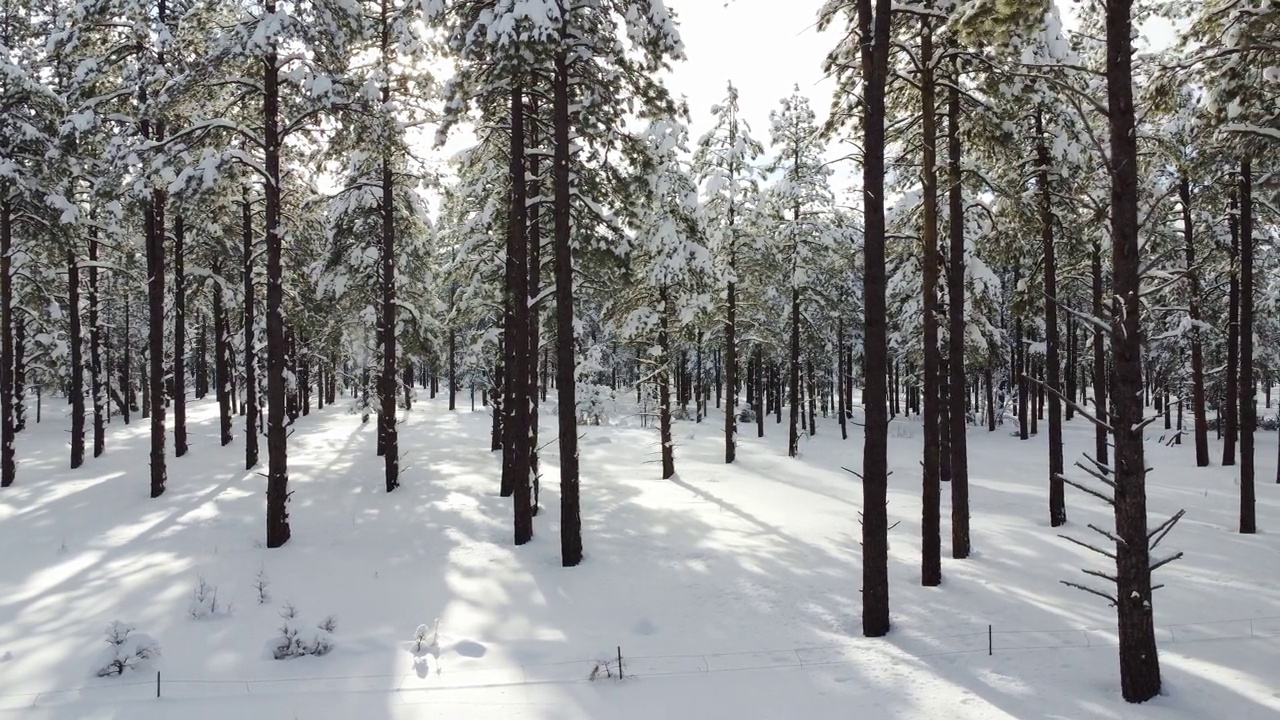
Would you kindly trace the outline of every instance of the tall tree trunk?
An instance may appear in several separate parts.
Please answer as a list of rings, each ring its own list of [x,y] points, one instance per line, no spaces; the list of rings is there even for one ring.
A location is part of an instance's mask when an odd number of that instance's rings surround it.
[[[1254,359],[1253,350],[1253,262],[1254,254],[1252,182],[1251,157],[1246,154],[1240,161],[1239,193],[1240,207],[1239,365],[1239,379],[1240,485],[1240,532],[1246,534],[1256,533],[1254,436],[1256,419],[1256,397],[1257,391],[1253,370]]]
[[[503,405],[505,401],[504,364],[505,354],[504,343],[505,329],[499,332],[493,376],[493,382],[489,391],[492,414],[491,431],[491,452],[495,452],[503,449],[504,432],[503,427],[505,416]]]
[[[933,34],[929,17],[922,17],[920,21],[920,80],[922,131],[921,147],[923,154],[921,168],[923,224],[922,246],[923,406],[922,518],[922,555],[921,584],[926,587],[941,585],[940,494],[941,443],[939,379],[940,368],[938,323],[939,277],[940,261],[938,248],[936,126],[936,105],[934,81]]]
[[[224,280],[222,274],[222,261],[220,257],[214,260],[212,280],[214,340],[214,376],[215,394],[219,408],[220,445],[225,446],[232,442],[231,377],[231,355],[229,322],[224,299]]]
[[[885,89],[888,71],[892,0],[856,0],[861,52],[862,76],[864,80],[863,121],[864,262],[865,364],[864,406],[865,414],[863,465],[862,573],[863,633],[869,637],[881,637],[890,631],[888,573],[887,462],[887,330],[884,197],[885,153]]]
[[[965,407],[967,392],[965,377],[965,280],[966,274],[962,172],[962,152],[959,128],[960,109],[959,64],[957,57],[953,54],[950,89],[948,95],[948,183],[949,245],[950,261],[948,279],[949,303],[949,365],[951,390],[950,435],[952,550],[953,559],[967,558],[971,551],[967,448],[967,425]]]
[[[1181,210],[1188,289],[1188,315],[1192,326],[1189,339],[1191,353],[1192,407],[1197,467],[1206,467],[1210,464],[1205,403],[1206,405],[1202,345],[1200,333],[1200,274],[1196,264],[1191,206],[1190,181],[1184,172],[1179,179],[1179,195]],[[1183,403],[1179,401],[1179,418],[1181,418]]]
[[[555,56],[555,67],[553,107],[554,125],[553,129],[554,239],[557,338],[556,357],[557,397],[561,408],[570,408],[569,412],[561,412],[558,417],[561,490],[561,546],[562,566],[575,566],[581,562],[583,554],[580,509],[579,465],[576,420],[576,395],[572,256],[571,223],[569,78],[566,53],[562,50]],[[562,25],[562,37],[567,29]]]
[[[1219,415],[1225,412],[1225,417],[1219,418],[1224,440],[1223,458],[1222,465],[1227,466],[1236,465],[1236,446],[1239,435],[1239,408],[1238,397],[1241,356],[1240,351],[1240,278],[1239,271],[1240,249],[1240,233],[1237,191],[1233,188],[1230,193],[1230,210],[1228,221],[1231,240],[1228,303],[1228,317],[1226,359],[1226,397]]]
[[[396,426],[396,402],[397,386],[395,238],[395,215],[393,174],[388,150],[384,152],[381,164],[381,283],[382,287],[381,310],[381,340],[382,360],[380,378],[380,436],[383,441],[385,491],[390,492],[399,487],[399,465],[398,432]],[[387,0],[382,0],[380,6],[380,54],[383,76],[381,95],[384,106],[389,106],[391,101],[391,81],[389,64],[391,51],[390,18]]]
[[[185,226],[184,218],[180,213],[174,219],[174,258],[173,262],[174,288],[173,367],[174,444],[176,457],[183,457],[188,452],[188,434],[186,422],[186,368],[185,364],[186,342],[186,300],[184,254]]]
[[[0,200],[0,312],[0,385],[0,487],[8,487],[13,484],[16,474],[16,465],[14,443],[15,431],[13,415],[13,386],[14,348],[12,330],[13,309],[12,276],[12,219],[13,211],[10,199],[6,193]]]
[[[148,301],[148,354],[149,368],[147,382],[150,401],[150,495],[153,499],[163,494],[166,488],[167,476],[165,450],[166,441],[165,424],[166,414],[164,400],[164,347],[165,343],[164,326],[165,307],[164,286],[165,264],[165,197],[163,191],[157,189],[152,192],[151,201],[146,211],[147,239]],[[157,139],[163,138],[163,130],[159,127],[156,132]]]
[[[195,359],[196,363],[194,370],[195,392],[196,399],[201,400],[205,398],[208,392],[208,316],[201,313],[200,326],[196,341]]]
[[[1093,332],[1093,366],[1094,414],[1100,422],[1095,425],[1095,458],[1102,466],[1109,466],[1109,436],[1105,428],[1106,419],[1108,415],[1106,353],[1105,340],[1103,330],[1095,325]],[[1094,239],[1091,255],[1092,301],[1094,317],[1103,321],[1103,285],[1100,240]]]
[[[789,363],[789,433],[788,456],[794,458],[798,456],[800,412],[800,331],[800,290],[793,287],[792,291]]]
[[[1019,425],[1019,438],[1026,441],[1030,436],[1028,424],[1032,411],[1030,406],[1027,377],[1029,370],[1029,364],[1027,360],[1027,347],[1024,341],[1022,319],[1019,315],[1015,320],[1015,357],[1017,358],[1015,366],[1015,374],[1017,385]],[[1017,276],[1015,272],[1015,285],[1017,282]]]
[[[256,345],[256,303],[254,283],[254,259],[252,211],[247,189],[242,196],[243,277],[244,287],[244,398],[242,408],[246,421],[245,467],[250,470],[259,463],[259,417]]]
[[[816,434],[816,399],[817,391],[814,378],[812,360],[806,358],[806,393],[808,409],[808,427],[809,435],[812,436]]]
[[[281,182],[280,157],[282,145],[279,129],[279,66],[275,45],[271,42],[264,58],[264,163],[267,177],[264,183],[267,287],[266,293],[267,371],[267,440],[268,462],[267,491],[267,548],[281,547],[290,539],[287,440],[285,421],[286,402],[283,273],[282,262],[283,238],[281,228]],[[276,0],[265,0],[265,9],[268,14],[276,13]]]
[[[662,473],[662,479],[668,479],[675,475],[673,448],[671,409],[671,394],[669,330],[668,291],[664,284],[659,291],[659,305],[662,309],[660,314],[658,341],[660,353],[658,361],[659,428],[660,434]]]
[[[124,324],[123,331],[120,335],[121,351],[118,364],[120,405],[123,422],[128,425],[130,421],[132,412],[136,410],[135,397],[133,389],[131,374],[132,370],[132,333],[131,329],[132,313],[132,295],[125,289],[123,316]]]
[[[538,368],[540,339],[540,309],[542,244],[540,155],[531,152],[528,156],[528,184],[526,197],[537,201],[528,203],[528,281],[526,303],[529,311],[526,368],[526,376],[522,381],[526,386],[529,410],[529,474],[531,485],[531,512],[534,517],[539,513],[540,479],[539,456],[538,452],[539,440]],[[527,129],[529,147],[541,147],[538,124],[532,122]],[[540,117],[538,101],[531,93],[529,99],[528,112],[531,117]]]
[[[1106,10],[1108,108],[1110,118],[1113,293],[1112,330],[1114,430],[1115,452],[1115,507],[1117,543],[1115,547],[1122,692],[1128,702],[1142,702],[1159,694],[1161,679],[1154,632],[1145,489],[1146,466],[1144,461],[1141,348],[1141,282],[1138,211],[1138,156],[1132,81],[1132,0],[1110,0]]]
[[[84,377],[83,352],[82,348],[83,342],[80,318],[80,274],[74,247],[69,246],[66,253],[68,272],[68,293],[70,364],[71,434],[70,469],[77,469],[83,465],[85,453],[85,412],[83,378]]]
[[[96,229],[91,228],[89,239],[89,282],[88,311],[90,346],[90,362],[94,417],[93,428],[93,457],[100,457],[105,450],[105,428],[109,406],[104,396],[101,330],[99,324],[99,305],[100,301],[98,283],[98,242]]]
[[[448,351],[449,355],[448,360],[449,386],[450,390],[449,395],[449,403],[448,408],[451,412],[456,409],[456,387],[457,383],[456,364],[456,335],[450,327],[448,342]]]
[[[1054,220],[1050,182],[1050,156],[1045,134],[1042,112],[1038,111],[1036,117],[1038,173],[1040,196],[1039,206],[1045,301],[1045,386],[1047,386],[1049,463],[1049,510],[1051,527],[1057,527],[1067,523],[1063,474],[1065,470],[1064,460],[1061,397],[1062,390],[1059,351],[1059,335],[1057,315],[1057,274],[1053,226]]]
[[[529,308],[527,300],[529,273],[528,250],[528,220],[526,170],[525,96],[522,81],[516,78],[510,92],[511,152],[509,168],[511,191],[507,244],[507,281],[506,293],[511,305],[506,340],[507,357],[506,368],[507,390],[505,394],[510,406],[506,408],[504,428],[504,461],[502,485],[512,491],[514,512],[513,519],[515,545],[522,545],[531,540],[533,532],[531,494],[530,399],[528,393]]]
[[[756,409],[757,438],[764,438],[764,419],[767,412],[765,405],[766,397],[762,347],[758,342],[755,349],[756,367],[755,377],[756,385],[756,397],[759,405]]]
[[[845,365],[846,356],[845,351],[845,340],[844,321],[842,317],[838,322],[837,341],[837,358],[836,381],[837,409],[842,440],[848,440],[847,422],[846,385],[848,378]]]

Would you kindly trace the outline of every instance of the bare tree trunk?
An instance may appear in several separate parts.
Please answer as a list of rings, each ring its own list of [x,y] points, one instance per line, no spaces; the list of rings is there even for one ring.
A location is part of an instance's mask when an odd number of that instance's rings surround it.
[[[1101,465],[1108,466],[1109,444],[1109,436],[1105,428],[1106,419],[1109,413],[1107,395],[1106,351],[1103,332],[1099,327],[1095,326],[1093,332],[1094,367],[1093,372],[1094,402],[1094,416],[1100,421],[1095,428],[1095,457]],[[1103,285],[1101,259],[1101,243],[1095,239],[1091,254],[1092,297],[1094,318],[1103,319]]]
[[[148,349],[148,394],[150,401],[150,497],[155,498],[163,494],[166,488],[167,476],[165,450],[166,441],[165,425],[166,413],[164,403],[164,317],[165,232],[164,193],[157,189],[152,192],[151,202],[145,212],[146,217],[148,289]],[[156,138],[163,138],[163,129],[157,129]]]
[[[529,312],[528,303],[528,219],[526,173],[526,138],[523,84],[518,78],[512,85],[510,100],[511,148],[510,165],[511,197],[507,244],[507,296],[510,300],[509,324],[506,328],[506,398],[509,403],[504,424],[504,460],[502,486],[510,490],[514,500],[514,543],[521,546],[533,538],[530,466],[531,456],[529,424],[531,399],[527,397]]]
[[[231,401],[231,355],[229,322],[225,306],[222,270],[222,262],[219,256],[214,262],[212,278],[214,339],[214,374],[215,394],[219,408],[220,446],[227,446],[233,441]]]
[[[12,219],[13,211],[10,199],[6,193],[0,200],[0,312],[0,385],[0,487],[11,487],[16,477],[16,465],[14,444],[15,432],[13,413],[13,384],[14,350],[12,321],[13,317],[12,268]]]
[[[755,380],[756,382],[756,396],[759,407],[756,408],[757,437],[760,438],[764,437],[764,419],[767,412],[765,408],[766,396],[764,378],[765,374],[762,349],[761,345],[757,343],[755,348],[756,366]]]
[[[1237,214],[1238,200],[1235,189],[1230,192],[1230,210],[1228,221],[1231,239],[1229,288],[1228,301],[1229,307],[1228,316],[1226,362],[1226,397],[1220,412],[1219,424],[1224,436],[1223,466],[1236,465],[1236,445],[1239,435],[1238,421],[1239,417],[1238,399],[1240,359],[1240,278],[1239,274],[1240,240],[1239,218]]]
[[[263,108],[265,183],[265,227],[267,280],[266,299],[267,364],[267,436],[268,464],[267,489],[267,548],[282,547],[291,537],[288,511],[289,504],[287,441],[285,422],[286,403],[283,271],[282,264],[283,239],[280,224],[281,179],[280,158],[282,143],[279,131],[279,66],[275,45],[271,43],[264,58]],[[265,9],[268,14],[276,13],[276,0],[265,0]]]
[[[1141,280],[1138,211],[1138,158],[1131,70],[1132,54],[1131,0],[1111,0],[1106,9],[1108,106],[1110,111],[1113,296],[1112,319],[1113,391],[1115,455],[1115,498],[1116,532],[1120,542],[1115,547],[1122,692],[1128,702],[1142,702],[1160,693],[1160,671],[1154,632],[1145,489],[1146,466],[1144,461],[1141,348]]]
[[[858,27],[861,46],[862,75],[864,79],[863,122],[864,261],[863,266],[865,301],[865,378],[864,393],[865,423],[863,462],[862,577],[863,631],[866,637],[886,636],[890,629],[888,572],[887,462],[887,326],[884,199],[885,101],[892,5],[890,0],[857,0]]]
[[[971,551],[967,448],[967,424],[965,406],[967,395],[965,365],[965,282],[966,274],[961,144],[959,131],[960,101],[958,59],[953,54],[950,89],[948,95],[948,195],[950,264],[948,280],[949,302],[949,364],[951,389],[950,436],[952,549],[953,559],[967,558]]]
[[[174,219],[174,258],[173,263],[174,285],[173,370],[174,436],[175,457],[183,457],[188,452],[188,433],[186,421],[186,367],[185,363],[186,343],[186,300],[184,255],[185,225],[183,216],[179,214]]]
[[[83,379],[84,375],[83,354],[82,346],[83,342],[80,318],[80,274],[74,247],[69,246],[66,253],[68,272],[68,295],[70,362],[71,435],[70,468],[77,469],[83,465],[85,453],[85,412]]]
[[[933,33],[929,17],[922,16],[920,22],[920,81],[922,132],[921,148],[923,153],[921,168],[923,221],[922,250],[923,403],[922,522],[922,557],[921,584],[928,587],[941,585],[940,495],[941,443],[939,378],[940,368],[938,320],[939,279],[940,259],[938,249],[936,126],[936,104],[933,71]]]
[[[90,326],[90,362],[94,417],[93,428],[93,457],[100,457],[105,450],[105,428],[109,406],[104,396],[103,367],[101,352],[102,341],[99,323],[98,260],[98,246],[97,231],[91,227],[89,241],[89,277],[88,318]]]
[[[659,304],[663,309],[660,313],[658,343],[660,351],[658,375],[659,415],[662,473],[662,479],[668,479],[675,475],[671,412],[671,396],[669,329],[668,294],[665,284],[659,291]]]
[[[798,288],[792,289],[789,365],[789,433],[788,456],[794,458],[798,456],[800,411],[800,369],[799,364],[800,344],[799,340],[800,306],[800,292]]]
[[[456,386],[457,382],[456,365],[456,335],[452,329],[449,329],[448,348],[449,355],[448,360],[449,386],[450,386],[448,410],[452,411],[456,409]]]
[[[1049,464],[1049,510],[1051,527],[1059,527],[1067,522],[1065,500],[1063,435],[1060,393],[1062,392],[1059,352],[1059,335],[1057,315],[1057,273],[1053,227],[1054,221],[1050,183],[1050,158],[1041,111],[1036,114],[1038,174],[1040,197],[1041,250],[1043,257],[1045,304],[1045,383],[1047,387]]]
[[[399,487],[399,463],[398,434],[396,426],[396,401],[397,387],[395,237],[394,185],[390,158],[386,150],[381,163],[381,265],[382,305],[380,314],[382,362],[380,377],[380,432],[384,453],[384,479],[386,492],[391,492]],[[391,101],[390,89],[391,81],[389,65],[391,51],[390,20],[387,0],[382,0],[380,10],[380,57],[384,76],[381,89],[382,103],[387,106]]]
[[[836,381],[837,409],[842,440],[848,440],[847,420],[846,389],[847,375],[845,365],[845,358],[844,323],[843,318],[838,322],[837,341],[837,358]]]
[[[578,565],[584,556],[580,512],[579,464],[576,422],[576,395],[573,290],[573,273],[571,235],[571,223],[569,79],[566,54],[562,49],[555,57],[555,81],[553,103],[554,129],[554,157],[553,164],[555,243],[556,320],[557,324],[556,373],[557,396],[561,408],[570,408],[568,414],[562,410],[558,418],[561,486],[561,545],[562,565],[566,567]]]
[[[244,287],[244,396],[242,410],[246,419],[245,468],[251,469],[259,463],[259,411],[257,391],[256,322],[256,304],[253,274],[254,260],[252,212],[247,189],[242,196],[243,275]]]
[[[1253,262],[1254,254],[1252,180],[1251,157],[1246,154],[1240,161],[1240,181],[1239,185],[1240,215],[1239,356],[1240,360],[1239,379],[1240,483],[1240,533],[1251,534],[1256,532],[1254,435],[1256,419],[1256,398],[1257,390],[1253,372]]]

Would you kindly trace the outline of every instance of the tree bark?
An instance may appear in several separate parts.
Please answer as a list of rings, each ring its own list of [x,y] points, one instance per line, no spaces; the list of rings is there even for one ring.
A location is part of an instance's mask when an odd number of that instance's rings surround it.
[[[6,194],[0,201],[0,311],[0,358],[0,487],[10,487],[14,482],[16,474],[16,465],[14,444],[15,432],[13,413],[13,388],[14,346],[13,342],[12,243],[12,221],[13,209],[9,198]]]
[[[1109,466],[1109,435],[1104,427],[1109,411],[1107,396],[1106,350],[1105,337],[1101,328],[1094,326],[1093,333],[1093,365],[1094,415],[1101,423],[1095,425],[1095,459],[1104,466]],[[1095,239],[1091,253],[1091,266],[1093,317],[1104,321],[1103,306],[1103,284],[1101,258],[1101,243]]]
[[[884,197],[885,153],[885,89],[887,77],[892,5],[890,0],[857,0],[857,9],[862,75],[864,80],[863,121],[864,262],[865,366],[864,404],[866,421],[864,435],[863,472],[862,572],[863,630],[865,637],[885,636],[890,631],[888,574],[887,461],[887,330]]]
[[[1160,670],[1154,632],[1145,489],[1146,468],[1143,447],[1141,287],[1138,210],[1138,156],[1132,81],[1132,0],[1111,0],[1106,9],[1107,79],[1111,150],[1111,210],[1113,285],[1112,330],[1115,479],[1114,499],[1117,535],[1121,541],[1115,545],[1122,696],[1129,702],[1142,702],[1160,693]]]
[[[526,138],[523,84],[516,78],[510,92],[511,153],[509,166],[511,192],[509,212],[507,246],[507,282],[506,293],[510,303],[510,312],[506,329],[506,398],[509,405],[505,409],[503,453],[504,457],[502,487],[513,495],[514,543],[521,546],[531,540],[533,532],[532,518],[530,466],[531,456],[529,423],[531,400],[528,396],[528,359],[529,327],[528,288],[528,220],[526,170]]]
[[[922,267],[923,397],[922,520],[921,524],[922,546],[921,585],[928,587],[941,585],[940,483],[941,443],[939,378],[940,368],[938,321],[939,279],[937,162],[936,151],[937,138],[935,89],[934,84],[933,32],[929,18],[922,16],[920,22],[920,80],[922,136],[921,145],[923,154],[921,168],[923,225],[921,263]]]
[[[382,306],[380,315],[382,362],[380,377],[380,405],[379,422],[384,454],[384,481],[386,493],[399,487],[399,463],[398,434],[396,426],[396,404],[397,386],[395,238],[394,182],[389,151],[384,151],[380,169],[381,197],[380,203],[381,223],[381,264]],[[391,81],[389,64],[391,51],[390,20],[387,0],[380,2],[380,55],[384,77],[381,90],[382,101],[385,107],[391,103]]]
[[[80,319],[80,274],[74,247],[69,246],[66,253],[68,272],[68,294],[70,362],[71,433],[70,468],[77,469],[83,465],[85,453],[85,411],[83,379],[84,375],[82,330]]]
[[[100,457],[105,450],[105,428],[109,407],[104,396],[103,367],[101,352],[102,341],[99,323],[99,306],[100,302],[98,282],[98,245],[97,230],[90,229],[88,253],[89,257],[89,282],[88,311],[90,347],[91,390],[93,397],[93,457]]]
[[[561,490],[561,546],[562,566],[575,566],[581,562],[583,555],[580,509],[579,464],[576,419],[576,395],[571,224],[569,77],[566,53],[562,50],[555,56],[555,69],[553,107],[554,258],[555,263],[557,343],[556,352],[556,373],[557,397],[561,408],[571,409],[567,413],[562,410],[558,418]],[[568,30],[562,25],[562,36]]]
[[[1253,235],[1252,158],[1246,154],[1240,161],[1239,191],[1240,205],[1239,365],[1239,376],[1240,488],[1240,533],[1251,534],[1256,532],[1254,435],[1256,419],[1256,387],[1253,370],[1254,359],[1253,348],[1253,274],[1254,244]]]
[[[1226,397],[1222,409],[1226,416],[1219,418],[1224,440],[1223,458],[1222,465],[1227,466],[1236,465],[1236,446],[1239,435],[1238,421],[1239,417],[1238,399],[1240,359],[1240,281],[1239,270],[1240,248],[1240,234],[1237,191],[1233,188],[1230,193],[1230,210],[1228,221],[1231,239],[1228,302],[1228,316],[1226,360]]]
[[[1059,351],[1059,333],[1057,315],[1057,274],[1053,226],[1054,220],[1050,182],[1050,169],[1051,161],[1041,112],[1036,113],[1040,226],[1045,300],[1045,383],[1047,387],[1049,466],[1049,511],[1051,528],[1066,524],[1065,487],[1062,477],[1065,470],[1064,459],[1062,418],[1060,394],[1062,390]]]
[[[183,457],[188,452],[188,433],[186,421],[186,300],[184,254],[185,226],[184,218],[180,213],[174,219],[174,258],[173,262],[174,290],[173,365],[174,444],[176,457]]]
[[[253,275],[254,261],[252,210],[247,189],[242,197],[243,278],[244,286],[243,308],[244,312],[244,396],[242,408],[246,421],[245,468],[250,470],[259,463],[259,412],[256,346],[256,301]]]
[[[1189,297],[1188,302],[1188,315],[1192,326],[1189,338],[1191,354],[1192,388],[1192,408],[1197,467],[1206,467],[1210,463],[1205,405],[1206,401],[1204,379],[1203,355],[1199,324],[1201,320],[1199,307],[1200,301],[1200,274],[1196,264],[1191,207],[1190,181],[1184,173],[1179,180],[1179,190]],[[1179,401],[1179,419],[1183,404]]]
[[[960,75],[958,59],[953,54],[950,89],[948,95],[948,180],[949,244],[950,262],[948,279],[949,301],[949,362],[951,393],[950,434],[952,557],[958,559],[968,558],[971,551],[967,449],[967,422],[965,408],[967,396],[965,365],[965,284],[966,272],[961,140],[959,131],[960,103],[959,81]]]
[[[669,332],[668,292],[665,284],[659,291],[660,316],[658,342],[660,352],[658,373],[659,417],[659,424],[661,451],[662,479],[668,479],[675,475],[673,448],[671,409],[671,386]]]
[[[275,46],[273,41],[268,47],[264,60],[263,106],[265,183],[265,228],[267,281],[266,298],[267,364],[267,440],[268,462],[267,491],[267,548],[282,547],[291,537],[288,511],[289,504],[287,442],[285,422],[286,401],[283,273],[282,262],[283,239],[280,225],[281,211],[281,181],[280,158],[282,142],[279,129],[279,65]],[[268,14],[276,13],[276,0],[265,0],[265,9]]]
[[[212,280],[214,340],[214,376],[215,394],[219,409],[220,446],[230,445],[233,439],[231,401],[231,361],[230,332],[228,314],[225,307],[221,257],[214,260]]]
[[[800,292],[798,288],[793,287],[792,294],[790,326],[789,375],[789,432],[788,455],[793,458],[798,457],[799,432],[800,412],[800,343],[799,339],[800,335],[799,327],[800,321]]]

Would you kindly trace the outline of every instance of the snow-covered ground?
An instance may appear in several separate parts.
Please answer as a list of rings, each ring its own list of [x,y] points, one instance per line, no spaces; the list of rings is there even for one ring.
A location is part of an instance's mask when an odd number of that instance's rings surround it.
[[[583,511],[587,560],[579,569],[560,568],[555,443],[544,448],[542,505],[532,545],[512,547],[509,501],[497,497],[497,458],[488,452],[488,414],[446,410],[442,399],[417,404],[402,424],[403,487],[384,493],[372,426],[336,407],[300,420],[290,441],[293,538],[283,550],[263,549],[265,479],[243,469],[243,445],[217,448],[214,405],[193,405],[191,454],[170,462],[168,494],[147,499],[147,425],[111,425],[107,456],[66,471],[66,424],[55,408],[19,437],[19,483],[0,493],[0,718],[47,719],[504,718],[949,718],[1232,718],[1280,718],[1280,486],[1275,485],[1276,437],[1259,437],[1258,536],[1237,535],[1238,490],[1232,468],[1194,469],[1192,447],[1148,443],[1152,519],[1186,508],[1187,516],[1162,546],[1187,556],[1160,572],[1156,603],[1165,685],[1164,696],[1135,709],[1120,700],[1112,613],[1102,600],[1062,586],[1101,559],[1061,539],[1048,525],[1045,435],[1021,443],[1004,429],[971,429],[973,558],[945,561],[942,588],[919,588],[919,424],[899,419],[891,427],[891,595],[894,630],[886,640],[860,638],[859,481],[840,467],[860,467],[861,433],[841,442],[834,419],[820,420],[818,436],[804,439],[801,460],[785,458],[785,427],[768,422],[765,440],[744,427],[737,465],[723,466],[721,418],[677,424],[677,478],[660,481],[655,433],[630,421],[582,429]],[[286,602],[296,606],[300,620],[336,616],[335,649],[326,656],[277,661],[269,653]],[[149,669],[110,679],[93,676],[112,620],[130,623],[162,648]],[[1069,488],[1069,532],[1086,539],[1085,524],[1110,522],[1099,502]],[[188,611],[200,575],[231,610],[196,620]],[[1066,431],[1068,462],[1092,444],[1091,429],[1076,419]],[[620,646],[628,679],[587,681],[597,663],[616,658]],[[413,653],[413,634],[422,623],[432,630],[425,647]],[[543,443],[554,438],[550,407],[543,416]],[[255,582],[262,575],[271,600],[260,605]],[[164,698],[154,698],[157,669]]]

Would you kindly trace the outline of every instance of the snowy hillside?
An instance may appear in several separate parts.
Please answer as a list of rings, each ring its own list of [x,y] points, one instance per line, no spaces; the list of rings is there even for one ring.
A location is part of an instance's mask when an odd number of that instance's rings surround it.
[[[217,449],[216,405],[198,402],[192,409],[192,453],[170,464],[170,491],[156,501],[146,497],[146,426],[112,424],[108,455],[67,472],[62,417],[29,427],[17,445],[23,480],[0,497],[0,719],[280,718],[850,718],[1275,718],[1280,711],[1280,548],[1274,534],[1236,535],[1237,488],[1229,469],[1193,469],[1188,445],[1168,449],[1149,441],[1149,502],[1154,516],[1185,508],[1188,514],[1163,546],[1187,554],[1162,573],[1155,614],[1166,678],[1162,696],[1139,707],[1124,704],[1117,689],[1113,612],[1101,600],[1062,586],[1096,561],[1047,526],[1044,436],[1022,443],[1007,430],[970,429],[974,557],[945,562],[941,588],[919,588],[919,424],[900,417],[890,428],[891,597],[894,629],[883,641],[859,637],[859,481],[840,467],[860,467],[861,435],[842,442],[833,419],[820,420],[818,435],[802,440],[800,460],[785,458],[785,434],[770,419],[764,441],[744,428],[737,465],[724,466],[718,418],[675,424],[681,471],[669,481],[658,480],[655,432],[624,418],[614,426],[582,428],[584,565],[560,568],[554,445],[544,451],[541,507],[531,545],[511,547],[509,502],[497,496],[498,456],[486,451],[490,417],[431,401],[402,414],[403,487],[385,494],[370,425],[337,407],[298,420],[291,441],[294,538],[281,550],[262,548],[262,475],[240,470],[240,445]],[[133,625],[161,647],[148,669],[95,678],[107,627],[114,619]],[[327,655],[276,661],[270,654],[285,602],[296,607],[303,634],[327,614],[337,618]],[[1069,534],[1109,519],[1095,501],[1074,490],[1068,494]],[[1280,487],[1261,484],[1258,513],[1266,529],[1280,521]],[[1065,424],[1068,460],[1090,445],[1093,434],[1078,420]],[[217,589],[218,612],[192,612],[198,576]],[[1258,450],[1261,477],[1274,474],[1275,436],[1267,433]],[[554,437],[552,406],[543,408],[543,433]],[[620,647],[625,679],[610,679]],[[417,626],[428,632],[415,653]]]

